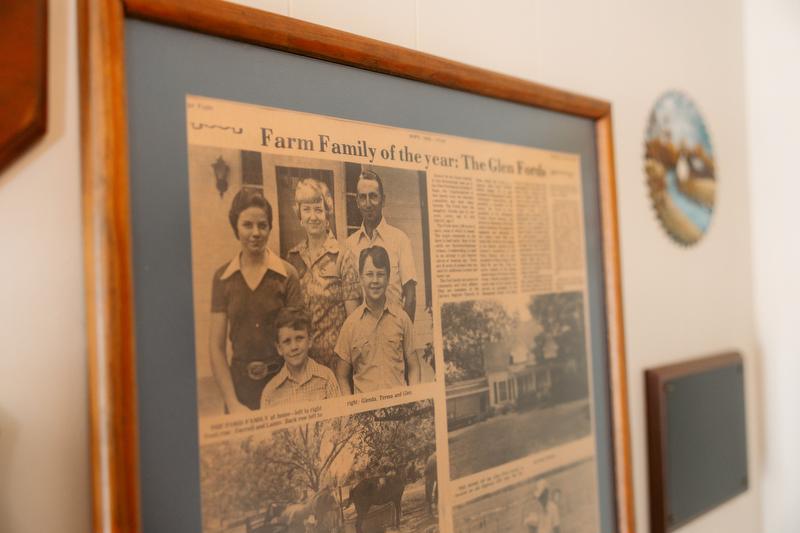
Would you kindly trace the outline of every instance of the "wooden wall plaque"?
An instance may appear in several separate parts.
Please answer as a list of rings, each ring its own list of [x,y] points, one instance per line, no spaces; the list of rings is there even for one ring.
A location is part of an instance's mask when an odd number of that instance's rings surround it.
[[[47,78],[47,0],[4,0],[0,5],[0,145],[0,172],[46,132]]]
[[[646,370],[651,532],[659,533],[672,531],[739,494],[746,491],[748,486],[743,360],[739,353],[727,353]]]

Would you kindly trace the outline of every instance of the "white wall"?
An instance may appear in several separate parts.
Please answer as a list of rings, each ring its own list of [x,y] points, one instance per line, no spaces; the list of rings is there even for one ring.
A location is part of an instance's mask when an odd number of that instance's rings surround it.
[[[49,59],[49,119],[47,135],[37,146],[0,175],[0,386],[0,533],[85,532],[89,530],[89,493],[87,400],[80,199],[78,107],[75,12],[72,1],[54,0],[50,8]]]
[[[791,0],[744,0],[745,57],[747,73],[750,193],[752,197],[753,257],[756,325],[763,362],[762,381],[764,385],[763,424],[764,453],[763,480],[764,531],[779,533],[800,531],[800,516],[797,493],[800,485],[800,418],[800,388],[796,385],[800,370],[800,331],[797,326],[797,302],[800,297],[800,248],[796,235],[800,222],[800,175],[797,163],[797,145],[800,140],[800,14],[800,4]]]
[[[648,532],[645,424],[642,371],[646,368],[687,357],[733,348],[746,356],[751,490],[680,530],[686,533],[717,531],[749,533],[761,531],[759,424],[756,417],[761,392],[757,384],[759,368],[753,327],[749,203],[741,3],[722,0],[660,2],[639,0],[507,0],[491,3],[478,0],[247,0],[247,4],[380,39],[495,70],[610,100],[613,104],[619,194],[634,470],[638,532]],[[0,432],[0,531],[38,533],[42,531],[87,532],[89,513],[84,322],[83,318],[74,8],[71,0],[52,0],[51,19],[51,129],[46,140],[0,177],[0,236],[4,260],[0,262]],[[649,205],[642,167],[643,137],[650,106],[662,91],[673,88],[687,91],[699,105],[710,131],[718,165],[719,195],[712,226],[702,241],[688,250],[674,245],[660,228]],[[791,200],[770,197],[764,208],[770,231],[782,230],[792,218],[779,219]],[[790,282],[788,266],[772,286],[771,298],[780,301],[781,282]],[[791,260],[776,241],[764,258]],[[789,334],[782,348],[788,367],[795,340]],[[755,9],[756,1],[747,0],[749,10],[760,11],[760,25],[770,24],[765,8]],[[788,159],[782,166],[763,179],[777,179],[777,171],[790,169]],[[774,328],[790,324],[789,318],[768,321]],[[751,84],[751,90],[769,91],[769,84]],[[770,0],[789,11],[790,0]],[[780,460],[792,461],[788,445]],[[768,142],[761,142],[766,156],[772,157]],[[783,308],[769,301],[773,315]],[[755,241],[757,251],[768,244]],[[767,55],[768,46],[755,50]]]

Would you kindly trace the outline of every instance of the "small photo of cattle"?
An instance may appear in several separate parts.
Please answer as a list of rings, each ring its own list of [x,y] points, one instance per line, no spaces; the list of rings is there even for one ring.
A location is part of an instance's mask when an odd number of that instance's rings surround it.
[[[451,479],[456,479],[524,457],[535,452],[588,436],[591,431],[591,409],[589,395],[589,363],[587,355],[583,292],[562,292],[527,296],[518,295],[443,304],[441,311],[442,337],[444,352],[447,414]]]
[[[284,429],[264,436],[254,436],[201,447],[201,477],[203,533],[433,533],[439,531],[438,492],[433,402],[426,400]]]

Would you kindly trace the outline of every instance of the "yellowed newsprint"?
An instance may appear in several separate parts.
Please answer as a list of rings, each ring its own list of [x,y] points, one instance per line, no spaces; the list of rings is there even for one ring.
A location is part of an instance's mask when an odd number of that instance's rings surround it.
[[[580,157],[576,155],[187,95],[188,167],[203,533],[374,533],[379,532],[592,533],[598,530],[598,492]]]

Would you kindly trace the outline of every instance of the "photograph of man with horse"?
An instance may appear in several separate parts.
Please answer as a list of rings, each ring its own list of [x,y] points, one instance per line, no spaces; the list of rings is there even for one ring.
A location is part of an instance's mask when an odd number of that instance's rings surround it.
[[[425,400],[293,427],[201,447],[201,480],[204,533],[358,533],[411,532],[429,533],[438,531],[438,485],[436,477],[434,413],[432,400]]]

